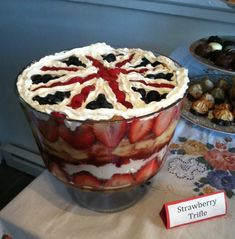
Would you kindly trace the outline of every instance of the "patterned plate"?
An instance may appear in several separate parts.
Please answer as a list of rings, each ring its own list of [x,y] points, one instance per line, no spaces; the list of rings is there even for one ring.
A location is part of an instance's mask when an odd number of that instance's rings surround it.
[[[214,64],[214,62],[213,62],[208,59],[202,57],[196,54],[195,51],[196,47],[200,44],[205,42],[209,37],[205,37],[207,38],[203,38],[196,41],[190,45],[189,50],[192,56],[198,60],[201,63],[205,65],[210,68],[212,68],[223,73],[235,75],[235,71],[233,70],[227,69],[223,67],[220,67]],[[230,40],[235,41],[235,36],[219,36],[221,39],[226,40]]]
[[[206,117],[201,116],[197,116],[191,113],[190,110],[190,109],[192,102],[190,101],[186,98],[184,104],[182,112],[182,117],[191,122],[202,127],[219,132],[221,132],[231,134],[235,134],[235,123],[234,123],[230,126],[221,126],[216,124],[212,122]],[[232,82],[233,76],[229,75],[201,75],[203,76],[198,76],[190,79],[190,82],[193,83],[198,82],[204,78],[207,77],[214,82],[216,82],[220,79],[222,78],[227,80],[230,83],[228,84],[232,84]]]

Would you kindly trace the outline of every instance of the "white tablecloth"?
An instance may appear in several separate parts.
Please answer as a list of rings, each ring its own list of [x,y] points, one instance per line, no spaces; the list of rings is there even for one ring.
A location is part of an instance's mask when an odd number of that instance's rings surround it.
[[[165,165],[153,179],[148,192],[138,203],[128,209],[114,213],[99,213],[82,208],[75,203],[64,186],[46,171],[37,178],[0,212],[0,234],[7,233],[15,239],[40,239],[76,239],[93,239],[97,238],[108,239],[128,239],[132,238],[137,239],[165,238],[196,239],[208,238],[219,239],[223,238],[234,239],[235,229],[235,136],[210,131],[191,124],[181,119],[176,131]],[[167,230],[159,215],[164,203],[221,190],[222,188],[226,191],[228,207],[228,213],[224,216],[209,220]],[[177,59],[178,55],[184,56],[188,65],[192,60],[185,52],[185,48],[180,48],[171,55],[183,64],[182,59]],[[198,67],[190,67],[198,72]],[[195,74],[192,69],[191,74]]]

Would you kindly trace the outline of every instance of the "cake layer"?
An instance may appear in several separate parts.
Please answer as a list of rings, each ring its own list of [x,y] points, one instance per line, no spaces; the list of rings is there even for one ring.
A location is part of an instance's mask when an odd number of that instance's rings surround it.
[[[163,158],[165,154],[167,149],[167,145],[166,145],[158,152],[153,153],[149,158],[144,159],[134,160],[130,159],[130,162],[127,164],[121,165],[121,167],[117,167],[114,163],[109,163],[99,167],[92,165],[82,164],[77,166],[73,165],[66,164],[64,170],[70,175],[81,172],[88,172],[92,175],[99,179],[109,179],[115,174],[133,174],[140,170],[145,165],[152,160],[157,158],[161,159]]]

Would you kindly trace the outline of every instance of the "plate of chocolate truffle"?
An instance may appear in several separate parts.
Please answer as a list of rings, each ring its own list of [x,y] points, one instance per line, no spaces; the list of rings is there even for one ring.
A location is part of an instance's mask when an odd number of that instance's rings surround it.
[[[235,76],[229,75],[219,75],[203,75],[195,77],[190,79],[190,84],[187,97],[185,100],[182,113],[183,117],[193,123],[205,128],[213,130],[230,134],[235,134]]]
[[[233,8],[235,8],[235,0],[225,0],[225,3],[229,6]]]
[[[203,38],[198,40],[191,44],[190,48],[189,49],[191,54],[198,60],[203,64],[204,64],[211,68],[215,69],[223,73],[231,74],[235,75],[235,36],[208,36],[210,37]]]

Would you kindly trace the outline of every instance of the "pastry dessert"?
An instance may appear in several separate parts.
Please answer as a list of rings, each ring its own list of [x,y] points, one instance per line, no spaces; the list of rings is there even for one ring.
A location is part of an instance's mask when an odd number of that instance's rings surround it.
[[[224,102],[225,100],[225,92],[222,88],[216,87],[211,90],[211,94],[214,98],[216,103],[219,104]]]
[[[234,104],[232,94],[233,96],[235,82],[231,87],[231,82],[222,77],[217,79],[214,83],[210,80],[210,75],[205,80],[204,76],[200,81],[192,84],[189,88],[190,90],[196,86],[197,89],[203,89],[204,94],[203,94],[198,98],[192,101],[192,97],[189,90],[188,99],[193,102],[190,105],[190,112],[197,116],[207,117],[211,121],[216,124],[223,126],[228,126],[233,125],[234,119]],[[213,88],[210,87],[213,85]]]
[[[29,66],[18,76],[17,87],[22,104],[31,124],[45,163],[50,171],[63,181],[76,187],[95,190],[106,190],[122,188],[141,184],[153,176],[160,168],[166,154],[169,143],[173,135],[188,84],[187,70],[179,66],[169,58],[161,55],[157,56],[151,52],[138,49],[119,48],[115,49],[103,43],[98,43],[86,47],[73,49],[45,57]]]
[[[234,120],[234,118],[233,114],[228,107],[218,107],[213,110],[213,115],[214,117],[212,118],[212,122],[216,122],[214,123],[225,126],[228,126],[232,124]]]
[[[211,109],[213,108],[215,104],[215,100],[213,96],[209,93],[204,93],[206,94],[203,94],[201,98],[202,100],[206,100],[207,102],[208,108]]]
[[[193,101],[193,100],[197,100],[198,99],[202,96],[203,92],[203,89],[201,84],[198,84],[196,83],[192,85],[189,88],[188,94],[188,98]]]
[[[211,91],[214,87],[214,83],[207,77],[205,77],[200,83],[200,85],[202,89],[202,90],[204,93],[207,92]]]
[[[201,99],[194,101],[191,106],[190,112],[196,115],[202,116],[206,116],[207,115],[210,108],[209,109],[210,103],[205,99]]]

